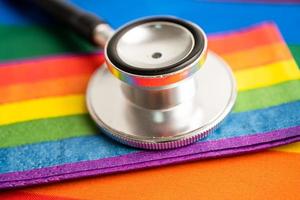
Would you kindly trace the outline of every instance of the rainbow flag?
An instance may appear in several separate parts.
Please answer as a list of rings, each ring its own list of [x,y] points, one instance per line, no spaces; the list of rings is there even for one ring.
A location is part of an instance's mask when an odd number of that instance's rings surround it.
[[[178,151],[150,152],[142,152],[119,145],[102,136],[87,115],[80,98],[83,94],[90,74],[104,61],[101,53],[62,27],[57,27],[28,6],[22,5],[22,1],[0,0],[0,122],[0,184],[2,189],[37,184],[37,186],[0,192],[0,199],[49,199],[53,200],[74,199],[209,199],[298,199],[300,184],[300,149],[299,142],[254,153],[162,167],[162,165],[250,152],[299,140],[299,80],[295,64],[289,50],[300,65],[300,11],[299,0],[160,0],[142,1],[128,0],[124,1],[70,0],[77,5],[107,19],[114,29],[131,20],[149,15],[173,15],[190,20],[200,25],[210,35],[210,49],[215,51],[230,63],[239,81],[239,97],[234,111],[221,128],[207,139]],[[121,173],[108,176],[94,176],[100,174],[119,172],[152,166],[161,166],[129,173]],[[93,177],[44,185],[39,184],[93,175]],[[9,113],[6,119],[4,110],[18,112],[18,114]],[[276,26],[278,26],[287,44],[283,40]],[[49,106],[43,113],[45,107],[43,103]],[[107,156],[99,159],[99,154]]]
[[[300,76],[298,67],[275,24],[271,22],[265,22],[239,30],[209,35],[209,49],[223,57],[230,65],[234,71],[239,91],[237,101],[232,114],[224,121],[220,128],[206,138],[192,145],[180,149],[161,151],[145,151],[124,146],[104,136],[96,127],[87,113],[84,94],[89,77],[104,61],[102,52],[95,52],[42,57],[12,61],[3,61],[0,66],[0,188],[9,188],[36,184],[53,182],[80,177],[112,173],[163,165],[199,159],[214,158],[259,150],[293,142],[300,140]],[[30,31],[40,33],[41,29],[36,28]]]

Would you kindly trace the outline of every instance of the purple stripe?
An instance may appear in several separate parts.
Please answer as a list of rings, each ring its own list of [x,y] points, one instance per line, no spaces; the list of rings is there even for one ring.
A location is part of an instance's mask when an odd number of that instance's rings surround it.
[[[225,139],[214,141],[201,142],[179,149],[176,151],[162,151],[158,152],[148,151],[134,153],[121,156],[97,160],[66,164],[52,167],[37,169],[21,172],[15,172],[3,174],[0,177],[0,188],[7,188],[25,186],[44,183],[55,182],[68,179],[97,175],[101,175],[131,170],[175,163],[199,159],[214,158],[224,156],[233,155],[260,150],[293,142],[300,141],[300,126],[298,126],[265,133],[261,133],[248,136]]]

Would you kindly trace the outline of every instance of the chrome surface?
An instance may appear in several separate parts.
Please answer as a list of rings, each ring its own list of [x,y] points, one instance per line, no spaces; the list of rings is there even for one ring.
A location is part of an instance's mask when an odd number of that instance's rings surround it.
[[[167,109],[175,106],[179,104],[192,99],[195,95],[197,91],[197,81],[193,78],[187,78],[186,80],[178,82],[178,84],[174,84],[169,87],[145,88],[138,87],[132,86],[128,84],[122,83],[121,85],[122,91],[127,99],[137,106],[148,109]]]
[[[171,87],[179,81],[184,80],[191,76],[200,69],[205,61],[207,52],[207,39],[206,35],[202,29],[198,25],[188,22],[192,26],[197,29],[203,37],[202,50],[199,56],[195,60],[195,61],[182,68],[172,72],[156,75],[143,75],[131,73],[121,69],[112,62],[109,58],[107,48],[105,48],[105,53],[104,53],[107,66],[115,77],[130,85],[135,86],[148,88],[165,87]],[[170,50],[175,50],[179,52],[185,52],[186,54],[184,57],[182,53],[182,60],[189,55],[195,43],[193,36],[189,30],[182,26],[174,23],[168,22],[156,22],[148,22],[137,26],[134,28],[138,28],[144,26],[154,26],[160,23],[166,23],[168,28],[164,28],[164,34],[155,34],[158,40],[163,44],[157,44],[157,49],[161,45],[163,46],[168,45],[173,45],[174,48],[169,48],[166,46],[166,49]],[[157,51],[152,54],[155,58],[149,58],[150,53],[146,47],[140,45],[144,43],[139,43],[136,51],[137,55],[134,54],[131,48],[128,43],[128,51],[120,51],[119,53],[123,52],[123,56],[129,56],[133,62],[142,58],[141,53],[145,56],[148,54],[148,64],[155,69],[164,68],[165,66],[161,65],[157,65],[153,61],[153,59],[159,59],[163,56],[162,53]],[[178,37],[181,42],[186,42],[184,46],[178,42],[175,38],[177,36],[172,34],[171,40],[166,39],[169,36],[160,36],[166,34],[167,34],[167,30],[171,27],[181,33]],[[174,59],[169,61],[173,63],[177,62],[181,60],[181,58],[177,57],[172,57],[175,52],[171,52],[172,54],[167,58]],[[191,42],[192,46],[188,48],[188,44]],[[143,69],[148,69],[141,65],[140,68]],[[138,41],[141,39],[137,36],[136,39]],[[186,50],[181,48],[186,45]],[[129,26],[131,22],[123,27]],[[152,36],[154,41],[155,39],[153,34]],[[115,32],[117,32],[123,29],[120,29]],[[146,60],[141,60],[144,62]],[[173,31],[172,33],[177,32]],[[181,36],[185,35],[186,37]],[[151,40],[148,41],[151,43]],[[131,40],[135,38],[131,38]],[[132,44],[134,43],[132,40]]]
[[[148,22],[135,27],[126,32],[119,40],[116,48],[118,56],[126,63],[133,66],[137,68],[148,69],[157,69],[165,67],[177,63],[186,57],[190,53],[194,46],[194,40],[193,36],[188,29],[180,25],[174,23],[166,22]]]
[[[125,144],[137,147],[151,149],[165,149],[178,147],[189,144],[205,136],[212,130],[228,115],[234,104],[237,94],[235,80],[231,71],[227,64],[221,58],[209,51],[206,63],[203,66],[196,74],[188,79],[178,82],[176,89],[172,88],[152,94],[144,91],[130,91],[128,87],[133,86],[124,86],[124,83],[117,79],[104,67],[98,69],[92,77],[87,90],[87,107],[92,117],[95,121],[104,131],[109,136]],[[191,91],[188,91],[190,86]]]
[[[97,44],[101,47],[104,48],[106,44],[110,37],[114,34],[114,30],[107,24],[100,24],[98,25],[97,25],[93,32],[93,38],[96,44]]]

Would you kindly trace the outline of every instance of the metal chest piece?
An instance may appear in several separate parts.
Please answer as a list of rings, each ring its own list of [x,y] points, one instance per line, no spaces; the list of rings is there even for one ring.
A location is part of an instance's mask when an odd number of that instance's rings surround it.
[[[212,52],[207,52],[207,40],[203,31],[197,25],[178,19],[166,17],[139,20],[127,25],[117,31],[108,42],[105,49],[106,66],[99,68],[92,77],[87,89],[87,107],[93,119],[106,134],[122,143],[139,148],[152,149],[166,149],[179,147],[190,144],[204,137],[216,127],[230,112],[234,104],[237,92],[233,75],[230,69],[225,62]]]

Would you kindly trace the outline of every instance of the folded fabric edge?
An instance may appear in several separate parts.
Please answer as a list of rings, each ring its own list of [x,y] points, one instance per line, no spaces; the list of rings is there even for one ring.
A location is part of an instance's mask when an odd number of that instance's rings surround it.
[[[86,161],[75,163],[71,163],[63,165],[31,170],[27,171],[6,173],[1,175],[0,185],[0,189],[11,188],[31,185],[54,182],[70,179],[95,175],[102,175],[131,170],[170,164],[199,159],[203,159],[220,157],[241,154],[243,153],[256,151],[286,144],[293,142],[300,141],[300,126],[263,133],[243,137],[239,137],[214,141],[201,142],[190,146],[179,149],[176,152],[172,151],[164,151],[160,153],[150,151],[133,153],[122,156],[91,161]],[[59,171],[59,175],[55,173]],[[204,152],[203,149],[207,149]],[[17,176],[20,179],[16,179]],[[136,159],[138,154],[138,159]]]

